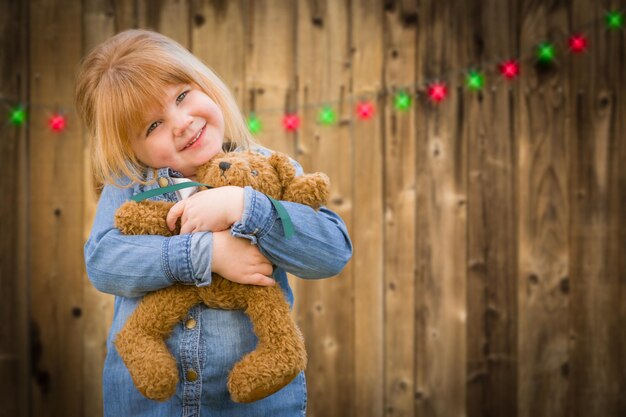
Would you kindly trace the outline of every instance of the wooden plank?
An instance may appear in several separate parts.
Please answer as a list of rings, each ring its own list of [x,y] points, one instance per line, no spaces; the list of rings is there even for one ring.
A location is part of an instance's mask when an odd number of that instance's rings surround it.
[[[514,278],[517,274],[517,239],[516,166],[517,144],[514,128],[515,116],[514,97],[519,93],[517,83],[507,82],[500,77],[495,64],[500,60],[517,55],[517,33],[511,30],[516,23],[516,10],[510,3],[492,0],[484,2],[475,2],[468,17],[472,24],[470,64],[485,74],[485,89],[481,92],[466,92],[466,123],[468,130],[468,165],[468,261],[467,380],[467,415],[476,417],[485,415],[514,417],[517,413],[516,398],[517,370],[517,284]]]
[[[26,246],[27,214],[27,167],[26,163],[27,143],[27,135],[26,124],[16,127],[9,121],[5,119],[0,127],[0,165],[5,174],[0,179],[0,188],[3,194],[3,201],[0,207],[0,228],[1,232],[0,247],[0,292],[3,296],[0,305],[0,316],[3,324],[0,328],[0,381],[4,382],[0,391],[0,416],[13,416],[26,417],[29,412],[28,393],[29,386],[28,311],[27,298],[28,290]],[[28,70],[27,61],[27,4],[2,0],[0,4],[3,13],[0,18],[0,99],[5,117],[21,103],[26,103]]]
[[[137,12],[137,23],[138,27],[157,31],[175,40],[185,47],[190,48],[189,9],[189,2],[185,0],[161,0],[157,2],[146,0],[140,0],[136,2]]]
[[[467,65],[466,50],[467,32],[467,3],[462,1],[448,2],[425,1],[420,3],[420,21],[427,23],[418,27],[418,51],[424,51],[422,60],[418,61],[418,78],[421,83],[443,77],[449,88],[450,97],[438,105],[429,102],[424,87],[419,105],[417,123],[417,231],[420,237],[417,242],[416,259],[418,277],[416,302],[418,322],[416,334],[417,371],[416,416],[450,416],[461,415],[465,412],[466,392],[466,320],[467,184],[466,163],[467,139],[464,133],[463,96],[458,93],[458,80],[450,74]],[[455,28],[453,37],[450,28]]]
[[[242,110],[246,110],[248,103],[246,99],[246,78],[245,74],[247,54],[246,42],[249,30],[246,24],[249,17],[249,11],[246,2],[242,0],[235,2],[208,2],[196,0],[192,2],[191,11],[191,49],[194,54],[201,59],[220,76],[232,92]]]
[[[353,114],[351,121],[353,146],[354,204],[352,238],[354,249],[352,264],[354,277],[355,329],[355,368],[356,394],[354,415],[366,417],[384,415],[384,361],[383,350],[384,338],[383,315],[383,180],[383,120],[377,93],[382,89],[383,63],[384,58],[382,30],[383,26],[382,14],[383,6],[381,0],[360,0],[352,3],[351,17],[352,87],[351,92],[355,98],[365,95],[372,101],[378,110],[370,121],[361,121]],[[353,112],[357,103],[355,99],[351,105]]]
[[[384,15],[384,28],[385,60],[384,83],[386,93],[384,111],[384,322],[384,378],[385,416],[415,416],[415,411],[415,298],[416,290],[415,283],[416,217],[415,198],[416,188],[416,162],[415,100],[417,40],[417,5],[415,1],[404,1],[397,4],[386,3]],[[394,95],[402,92],[410,95],[413,103],[409,110],[402,111],[395,108]]]
[[[78,123],[71,112],[74,70],[81,54],[82,8],[80,3],[64,0],[39,0],[30,2],[30,44],[31,132],[29,190],[31,204],[30,221],[31,308],[33,328],[32,401],[32,414],[39,416],[82,416],[83,374],[80,364],[83,360],[83,322],[82,318],[84,266],[83,259],[83,161],[84,151]],[[67,117],[67,129],[60,133],[51,132],[46,123],[56,110]]]
[[[106,342],[113,316],[113,296],[99,292],[91,285],[85,272],[83,291],[84,305],[82,313],[84,322],[83,345],[83,416],[97,416],[103,414],[102,384],[102,377],[104,362],[107,353]],[[100,0],[88,0],[84,3],[83,16],[83,36],[82,54],[85,55],[96,46],[119,31],[135,26],[135,5],[128,1],[116,2],[113,6],[108,2]],[[83,241],[86,241],[89,236],[97,203],[97,196],[93,186],[89,153],[89,140],[83,128],[82,133],[85,145],[83,187],[84,198],[83,205],[84,226],[83,231]]]
[[[347,1],[322,1],[302,2],[298,4],[297,63],[299,108],[302,115],[302,128],[298,137],[296,155],[306,172],[323,171],[330,176],[332,186],[329,207],[341,216],[350,230],[352,219],[352,141],[350,125],[351,107],[347,97],[350,82],[349,5]],[[353,416],[355,408],[355,358],[353,286],[352,268],[350,264],[340,275],[329,280],[317,281],[293,280],[296,318],[305,336],[309,358],[307,370],[308,402],[308,416]],[[319,123],[318,116],[323,104],[331,104],[337,116],[338,124],[326,126]]]
[[[566,406],[568,385],[566,371],[569,358],[568,348],[570,334],[568,314],[570,302],[568,288],[570,254],[568,228],[570,223],[568,175],[570,152],[568,140],[567,107],[569,92],[561,87],[568,74],[562,55],[554,67],[543,69],[535,64],[535,48],[538,43],[548,39],[554,41],[558,34],[567,32],[567,10],[564,4],[549,5],[526,0],[522,5],[520,47],[526,58],[521,63],[523,70],[520,82],[522,93],[518,98],[519,117],[516,129],[519,140],[518,166],[519,236],[518,258],[519,344],[518,414],[522,417],[533,417],[563,415]]]
[[[572,255],[570,262],[571,322],[573,327],[570,338],[571,359],[567,364],[567,377],[570,382],[570,391],[567,398],[568,414],[574,416],[604,415],[611,416],[626,415],[626,401],[624,394],[626,387],[626,337],[623,330],[626,325],[624,295],[626,291],[623,275],[626,235],[619,233],[625,211],[626,173],[624,166],[624,117],[626,110],[624,98],[625,38],[623,31],[606,31],[602,20],[605,10],[595,2],[580,0],[572,4],[572,27],[585,26],[593,16],[597,19],[595,24],[587,27],[586,33],[591,47],[587,55],[570,57],[571,77],[571,90],[575,97],[570,106],[572,114],[570,202],[571,206],[570,238]]]
[[[250,13],[247,23],[249,40],[244,45],[249,58],[246,62],[246,83],[250,104],[248,109],[255,112],[262,122],[262,130],[257,136],[259,142],[268,148],[294,156],[297,133],[287,132],[282,127],[282,114],[295,112],[297,104],[297,86],[295,69],[296,9],[294,2],[287,0],[262,0],[252,2],[249,7]]]

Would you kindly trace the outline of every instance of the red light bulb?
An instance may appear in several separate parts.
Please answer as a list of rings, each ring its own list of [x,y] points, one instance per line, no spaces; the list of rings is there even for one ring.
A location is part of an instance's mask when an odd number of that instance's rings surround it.
[[[372,103],[365,101],[363,101],[357,104],[357,113],[358,117],[362,120],[367,120],[372,118],[375,112],[375,111],[374,107]]]
[[[501,75],[510,80],[516,78],[520,73],[520,67],[518,62],[514,60],[509,60],[500,64],[499,68]]]
[[[448,91],[447,86],[443,83],[433,83],[429,85],[427,90],[430,100],[436,103],[443,101],[447,97]]]
[[[588,46],[588,42],[585,36],[581,34],[575,34],[570,37],[568,42],[570,51],[573,53],[580,53],[585,52]]]
[[[58,114],[54,114],[53,116],[49,118],[48,123],[49,126],[52,131],[59,133],[65,130],[66,126],[66,118],[62,115]]]
[[[283,118],[283,123],[282,121],[283,127],[284,129],[289,132],[293,132],[297,131],[300,125],[300,120],[297,114],[286,114]]]

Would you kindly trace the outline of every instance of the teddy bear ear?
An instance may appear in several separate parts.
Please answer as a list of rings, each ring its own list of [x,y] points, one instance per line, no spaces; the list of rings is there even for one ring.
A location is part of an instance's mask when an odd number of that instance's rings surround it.
[[[278,174],[283,189],[287,187],[293,180],[295,178],[296,172],[295,168],[290,161],[288,156],[284,154],[279,152],[274,152],[269,158],[270,165],[274,167],[274,168]]]

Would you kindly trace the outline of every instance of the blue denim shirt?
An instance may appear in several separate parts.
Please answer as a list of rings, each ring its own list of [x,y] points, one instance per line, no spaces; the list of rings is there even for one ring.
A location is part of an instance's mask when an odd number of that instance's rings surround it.
[[[90,236],[85,246],[85,259],[88,276],[97,290],[115,295],[113,323],[109,334],[103,376],[104,416],[273,416],[305,416],[306,391],[304,374],[300,374],[287,387],[264,399],[247,405],[231,402],[226,387],[227,373],[239,359],[255,347],[256,339],[250,322],[243,312],[210,309],[201,304],[189,310],[189,318],[177,326],[166,343],[179,364],[180,380],[175,397],[163,403],[146,399],[137,391],[127,370],[112,343],[130,315],[146,293],[177,283],[193,285],[211,285],[212,232],[205,232],[167,237],[150,235],[140,236],[124,236],[112,225],[115,210],[133,195],[148,189],[160,187],[157,180],[146,186],[136,184],[128,188],[105,186],[101,195]],[[319,211],[297,203],[282,202],[293,222],[295,235],[285,239],[281,222],[271,201],[263,194],[246,186],[243,217],[231,229],[232,235],[251,240],[275,266],[274,277],[293,306],[293,296],[286,277],[286,271],[302,278],[314,279],[332,276],[340,272],[352,255],[352,246],[344,223],[338,215],[323,206]],[[171,178],[179,174],[165,167],[157,171],[157,175],[172,184]],[[153,198],[176,202],[175,192]],[[184,377],[190,369],[196,371],[199,377],[193,382]],[[294,161],[298,174],[302,173],[301,167]],[[148,179],[153,179],[153,172],[147,172]]]

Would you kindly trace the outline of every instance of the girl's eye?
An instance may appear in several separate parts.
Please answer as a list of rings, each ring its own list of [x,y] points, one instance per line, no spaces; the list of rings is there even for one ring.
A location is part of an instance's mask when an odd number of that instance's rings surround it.
[[[177,105],[178,104],[184,99],[189,92],[189,90],[182,92],[177,98],[176,101]]]
[[[161,123],[158,121],[154,122],[149,126],[149,127],[146,133],[146,137],[147,136]]]

